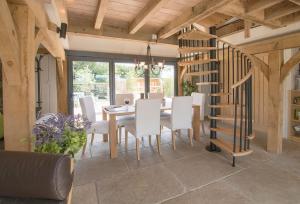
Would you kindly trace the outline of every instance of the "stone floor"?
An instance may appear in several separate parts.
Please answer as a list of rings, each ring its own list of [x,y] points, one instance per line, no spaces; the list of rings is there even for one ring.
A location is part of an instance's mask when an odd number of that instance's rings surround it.
[[[130,136],[128,152],[124,147],[124,140],[119,147],[119,157],[113,160],[109,160],[108,144],[101,142],[100,135],[96,138],[93,147],[87,150],[83,158],[78,155],[76,163],[73,197],[73,204],[145,204],[152,203],[177,204],[207,203],[216,204],[220,203],[225,204],[263,203],[268,204],[295,204],[300,203],[300,145],[289,141],[284,141],[283,154],[275,155],[265,152],[265,136],[257,133],[257,138],[252,146],[254,153],[249,156],[237,159],[237,167],[231,167],[231,157],[225,153],[210,153],[205,150],[205,146],[208,142],[208,137],[201,137],[201,142],[191,147],[188,142],[187,133],[183,132],[181,137],[177,137],[177,148],[175,152],[170,145],[171,139],[170,130],[164,129],[162,136],[161,157],[157,152],[155,138],[152,138],[153,147],[148,144],[148,138],[145,138],[144,144],[141,148],[141,161],[136,160],[134,137]]]

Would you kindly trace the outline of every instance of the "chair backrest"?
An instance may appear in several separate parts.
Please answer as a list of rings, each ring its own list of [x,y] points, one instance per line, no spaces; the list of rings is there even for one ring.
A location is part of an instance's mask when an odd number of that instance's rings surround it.
[[[139,137],[160,134],[160,111],[161,101],[158,99],[140,99],[136,101],[136,136]]]
[[[172,101],[172,107],[171,120],[172,130],[181,129],[185,129],[192,128],[192,106],[193,98],[190,96],[177,96],[179,97],[174,97]]]
[[[164,97],[164,94],[162,93],[148,93],[148,99],[160,99],[162,101]]]
[[[125,105],[125,101],[124,103],[125,100],[129,100],[129,105],[135,104],[134,103],[134,95],[130,93],[128,94],[116,94],[115,100],[115,104],[118,105]]]
[[[93,99],[91,96],[85,96],[87,97],[83,97],[79,98],[79,100],[82,112],[82,115],[88,119],[88,121],[93,122],[97,121],[96,120],[96,116],[94,104]]]
[[[204,93],[200,93],[194,92],[190,95],[193,97],[193,105],[199,105],[200,107],[200,120],[202,121],[204,120],[205,112],[205,95]]]

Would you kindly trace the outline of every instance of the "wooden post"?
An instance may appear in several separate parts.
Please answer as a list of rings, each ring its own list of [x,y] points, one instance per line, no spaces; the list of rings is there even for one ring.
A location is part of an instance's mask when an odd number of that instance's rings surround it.
[[[66,59],[64,62],[61,58],[57,58],[57,88],[58,86],[57,93],[57,97],[58,111],[59,113],[68,114],[68,75]]]
[[[283,64],[283,50],[274,51],[269,53],[269,59],[268,57],[269,65],[269,81],[268,90],[269,88],[268,95],[268,126],[267,147],[267,151],[277,153],[281,153],[282,151],[282,94],[282,86],[280,82],[280,71]]]
[[[4,75],[3,84],[3,98],[4,120],[5,150],[30,151],[30,140],[32,133],[32,129],[35,119],[35,71],[34,67],[35,51],[35,44],[34,40],[35,34],[35,18],[31,11],[25,6],[19,5],[17,6],[12,6],[11,8],[15,25],[16,27],[20,49],[18,58],[20,62],[19,65],[12,68],[9,63],[3,63],[3,71]],[[8,76],[12,76],[10,72],[17,73],[20,77],[19,82],[16,77],[15,81],[10,78],[5,77]]]

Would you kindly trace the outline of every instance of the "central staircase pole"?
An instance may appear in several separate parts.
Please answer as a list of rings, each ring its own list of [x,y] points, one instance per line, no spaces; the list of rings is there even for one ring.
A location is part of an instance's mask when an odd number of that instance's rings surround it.
[[[207,150],[211,152],[216,151],[218,152],[222,150],[221,149],[211,142],[210,143],[206,148]],[[219,84],[212,84],[210,85],[211,91],[211,93],[218,93],[220,92],[219,88]],[[216,70],[217,72],[218,70],[218,63],[220,62],[213,61],[211,62],[210,63],[210,71]],[[212,59],[216,59],[218,50],[211,50],[209,53],[209,58]],[[210,96],[210,104],[213,105],[217,105],[218,101],[218,97],[216,96]],[[219,78],[217,73],[213,73],[211,76],[211,81],[214,82],[219,82]],[[211,38],[209,41],[209,46],[212,47],[216,47],[216,38]],[[211,119],[210,122],[210,128],[216,128],[217,126],[217,120],[213,119]],[[217,115],[217,109],[215,108],[211,108],[210,111],[210,115],[214,117],[218,116]],[[212,139],[216,139],[217,136],[216,131],[210,130],[210,138]],[[209,30],[210,34],[215,35],[216,35],[216,27],[214,26],[212,27],[210,27]]]

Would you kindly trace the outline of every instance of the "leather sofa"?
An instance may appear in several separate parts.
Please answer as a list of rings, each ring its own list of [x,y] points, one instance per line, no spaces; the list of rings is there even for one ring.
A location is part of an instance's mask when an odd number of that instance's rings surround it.
[[[73,179],[72,161],[70,157],[63,155],[46,154],[26,152],[0,151],[0,204],[65,204],[70,203],[70,197]]]

